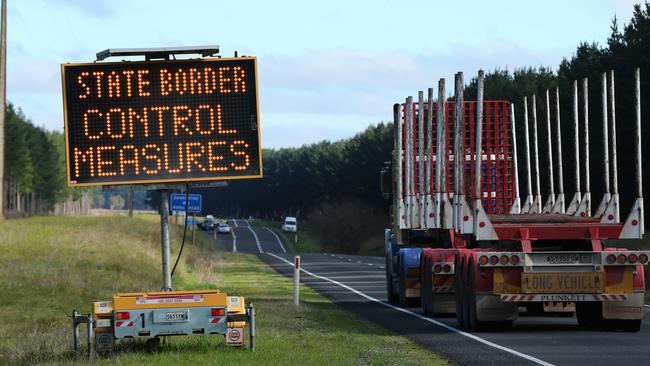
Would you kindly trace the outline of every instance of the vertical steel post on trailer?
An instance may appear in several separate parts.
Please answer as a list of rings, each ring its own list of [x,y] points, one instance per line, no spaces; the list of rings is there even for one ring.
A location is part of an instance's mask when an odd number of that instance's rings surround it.
[[[403,133],[401,107],[400,103],[396,103],[393,108],[394,116],[394,123],[396,143],[395,142],[396,149],[395,156],[397,169],[396,176],[396,203],[397,215],[396,220],[398,229],[405,228],[405,214],[403,188],[403,161],[404,157],[403,150]]]
[[[450,221],[447,219],[451,213],[445,205],[448,201],[446,172],[448,155],[447,142],[447,135],[446,131],[447,127],[446,118],[445,93],[445,79],[440,79],[438,85],[437,123],[436,150],[435,202],[434,203],[437,227],[444,228],[450,228]]]
[[[645,231],[644,224],[644,210],[642,188],[642,178],[641,123],[641,100],[640,69],[636,67],[634,75],[635,79],[634,88],[635,100],[634,98],[635,108],[635,119],[636,125],[634,142],[635,144],[636,186],[636,199],[625,221],[623,228],[619,237],[621,239],[629,239],[627,238],[641,239]]]
[[[553,213],[558,213],[565,214],[565,196],[564,192],[563,169],[562,140],[561,135],[560,110],[559,87],[556,87],[555,92],[555,103],[556,101],[555,110],[556,114],[555,118],[556,124],[556,148],[557,154],[558,176],[558,186],[555,205],[552,210]]]
[[[461,201],[464,197],[463,193],[464,185],[464,157],[465,153],[464,148],[464,135],[463,131],[464,119],[464,110],[463,106],[464,102],[463,89],[463,74],[460,72],[455,75],[455,95],[454,142],[454,195],[453,199],[454,205],[454,228],[460,232],[463,220]]]
[[[479,223],[479,213],[482,206],[481,199],[482,195],[481,188],[481,181],[482,155],[483,157],[482,144],[483,118],[484,79],[484,70],[479,70],[477,82],[477,97],[476,110],[475,137],[474,182],[474,195],[473,200],[474,228],[475,233],[479,233],[478,221]],[[486,157],[486,169],[490,169],[489,164],[489,159]],[[486,153],[489,158],[489,152]]]
[[[603,133],[603,173],[604,193],[601,201],[594,215],[596,217],[602,217],[611,198],[610,191],[610,174],[609,170],[610,166],[609,161],[609,146],[608,137],[609,133],[608,124],[608,109],[607,86],[607,73],[603,72],[601,75],[601,94]]]
[[[584,153],[585,157],[584,161],[585,169],[584,185],[585,187],[584,194],[577,211],[574,215],[585,217],[591,216],[591,204],[590,181],[589,145],[589,118],[588,95],[588,78],[584,78],[582,83],[583,93],[583,118],[584,140]]]
[[[514,104],[510,104],[510,118],[512,135],[513,155],[514,186],[515,199],[510,209],[509,214],[521,214],[521,202],[519,185],[518,166],[517,143],[516,135],[515,112],[515,108]]]
[[[432,198],[432,193],[433,193],[431,181],[432,167],[433,162],[432,162],[434,154],[433,149],[433,103],[434,93],[433,88],[428,88],[427,110],[426,117],[426,164],[425,171],[426,169],[425,180],[425,208],[424,213],[425,227],[430,228],[435,228],[439,227],[439,220],[433,213],[433,208],[434,206]]]
[[[531,213],[541,213],[541,190],[540,183],[539,160],[538,140],[537,125],[536,95],[533,93],[532,100],[533,134],[533,150],[534,172],[534,176],[536,184],[535,189],[535,193],[531,209]]]
[[[418,223],[418,227],[424,228],[425,222],[424,214],[425,204],[425,197],[423,193],[425,184],[424,180],[425,176],[424,171],[425,165],[424,161],[425,157],[424,152],[424,114],[425,109],[424,104],[424,98],[423,91],[418,91],[418,107],[417,130],[418,134],[417,139],[417,150],[418,176],[417,187]]]
[[[529,124],[528,115],[528,100],[526,96],[524,96],[524,106],[523,110],[524,116],[524,134],[525,156],[526,167],[527,185],[527,194],[522,210],[523,213],[530,213],[533,205],[532,184],[531,162],[530,141]]]
[[[160,211],[161,233],[162,264],[163,282],[163,286],[162,291],[172,291],[172,283],[170,265],[170,247],[169,224],[169,191],[165,189],[160,191]]]
[[[581,172],[580,163],[579,131],[579,117],[578,94],[578,87],[577,80],[573,80],[573,111],[574,133],[574,152],[575,182],[574,195],[569,204],[565,214],[573,215],[577,212],[582,198],[580,176]]]
[[[620,222],[620,212],[618,184],[617,153],[616,121],[615,90],[615,79],[614,70],[610,70],[609,88],[610,120],[610,124],[611,164],[611,196],[610,203],[605,213],[605,219],[611,222]]]
[[[405,152],[406,169],[405,167],[406,181],[406,228],[414,228],[413,221],[414,204],[413,195],[414,194],[413,157],[413,97],[409,96],[406,100],[405,109],[405,118],[406,136],[405,141],[406,145]]]
[[[638,223],[640,236],[645,232],[644,227],[643,195],[642,174],[641,127],[641,102],[640,69],[636,67],[635,72],[635,100],[636,140],[636,160],[637,172],[636,176],[637,190],[637,201],[636,206],[638,207],[639,217]]]
[[[547,154],[548,166],[549,170],[548,172],[549,194],[548,198],[543,208],[543,213],[548,213],[552,212],[553,207],[555,204],[554,174],[553,160],[552,147],[552,141],[551,120],[550,99],[549,90],[547,89],[545,93],[546,117],[547,141]]]

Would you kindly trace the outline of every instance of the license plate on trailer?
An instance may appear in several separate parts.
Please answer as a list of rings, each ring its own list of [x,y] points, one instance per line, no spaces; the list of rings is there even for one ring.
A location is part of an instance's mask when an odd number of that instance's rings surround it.
[[[186,312],[167,312],[165,315],[165,320],[170,322],[183,321],[187,321],[188,319],[188,313]]]
[[[546,264],[593,264],[593,258],[591,254],[583,253],[553,253],[551,254],[545,255],[545,260]]]
[[[521,288],[523,293],[599,293],[603,291],[604,286],[603,273],[599,272],[574,272],[570,273],[522,273],[521,282]]]

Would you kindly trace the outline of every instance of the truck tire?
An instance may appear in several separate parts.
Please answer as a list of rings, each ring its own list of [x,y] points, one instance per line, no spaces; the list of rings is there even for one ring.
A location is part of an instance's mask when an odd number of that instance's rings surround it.
[[[398,296],[393,286],[392,265],[392,259],[387,252],[386,259],[385,269],[386,275],[386,281],[387,299],[389,303],[398,303]]]
[[[595,328],[600,327],[604,324],[602,314],[602,304],[597,302],[576,302],[576,317],[579,325],[583,327],[590,328]]]
[[[477,307],[475,286],[474,279],[475,269],[473,263],[470,262],[467,267],[466,291],[467,307],[467,313],[466,328],[471,331],[476,331],[481,329],[483,325],[477,318]]]
[[[426,315],[433,315],[433,305],[432,282],[432,272],[431,265],[429,261],[423,257],[423,264],[420,269],[422,274],[421,279],[421,290],[420,294],[422,307],[423,310]]]
[[[606,329],[614,331],[619,330],[625,332],[639,332],[641,327],[642,319],[632,320],[621,320],[618,319],[614,320],[606,320]]]
[[[463,278],[462,274],[464,270],[463,261],[457,257],[455,264],[454,285],[456,304],[456,317],[457,323],[459,327],[465,327],[465,315],[464,317],[466,299],[464,295],[465,291],[464,289]]]

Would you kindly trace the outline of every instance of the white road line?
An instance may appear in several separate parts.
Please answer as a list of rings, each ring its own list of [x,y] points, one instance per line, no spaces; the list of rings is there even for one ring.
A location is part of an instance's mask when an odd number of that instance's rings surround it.
[[[543,366],[553,366],[553,364],[504,346],[502,346],[472,334],[465,332],[453,327],[435,320],[396,306],[370,296],[338,281],[330,279],[326,277],[315,274],[301,267],[300,270],[310,276],[335,284],[371,301],[378,303],[394,310],[402,312],[433,324],[483,344],[503,351]],[[293,263],[290,262],[281,257],[271,253],[266,253],[284,262],[293,267]]]
[[[274,237],[275,237],[283,252],[285,253],[287,252],[281,241],[279,237],[274,231],[267,227],[265,229],[272,233]]]
[[[249,227],[250,229],[251,226],[249,222],[247,221],[249,220],[244,219],[245,220],[243,220],[245,224],[246,222],[246,227]]]
[[[232,237],[233,239],[233,243],[232,252],[237,252],[236,239],[236,237],[233,230],[231,230]]]
[[[232,219],[233,223],[235,227],[238,227],[237,220],[236,219]]]
[[[249,225],[248,227],[247,227],[249,230],[253,235],[255,240],[259,251],[260,253],[264,253],[264,251],[262,248],[261,244],[257,235],[254,231]]]
[[[650,308],[650,305],[646,304],[644,304],[644,307],[649,308]]]

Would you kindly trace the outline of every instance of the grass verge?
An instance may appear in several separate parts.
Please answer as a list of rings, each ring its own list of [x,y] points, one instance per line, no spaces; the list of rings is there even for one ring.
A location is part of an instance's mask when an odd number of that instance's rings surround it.
[[[291,281],[279,275],[253,255],[213,251],[211,241],[200,235],[196,246],[186,245],[184,256],[174,280],[175,289],[221,288],[231,294],[241,294],[254,303],[258,317],[258,349],[255,353],[225,347],[221,336],[174,337],[166,339],[157,352],[146,353],[142,341],[124,341],[114,357],[89,360],[78,358],[71,352],[71,327],[68,315],[73,307],[89,313],[92,300],[108,299],[116,292],[155,290],[160,287],[159,226],[155,216],[139,217],[110,216],[106,217],[40,217],[0,222],[0,277],[0,333],[6,336],[0,338],[0,363],[16,365],[49,364],[108,364],[141,365],[212,364],[265,365],[292,364],[319,365],[436,365],[449,362],[408,340],[342,310],[307,287],[302,287],[303,302],[298,309],[291,304]],[[178,250],[178,240],[173,240],[173,260]]]

